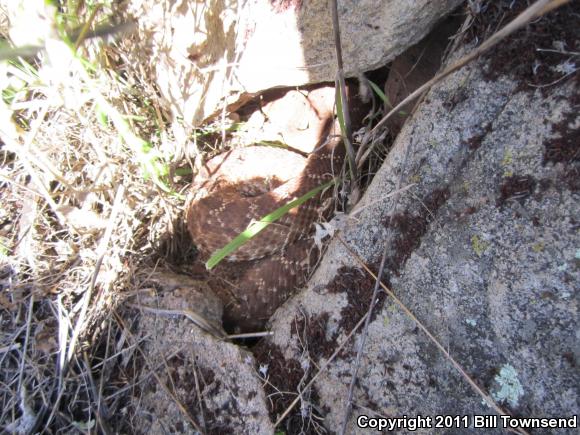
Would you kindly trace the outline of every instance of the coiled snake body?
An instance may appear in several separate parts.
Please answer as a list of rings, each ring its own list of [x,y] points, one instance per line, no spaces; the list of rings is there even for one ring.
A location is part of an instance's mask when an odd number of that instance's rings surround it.
[[[194,180],[191,197],[186,210],[187,227],[203,258],[207,258],[246,229],[251,222],[256,221],[282,206],[330,180],[340,169],[343,158],[343,150],[333,117],[334,88],[322,88],[310,92],[307,98],[311,113],[303,113],[299,116],[309,116],[308,128],[314,130],[316,141],[307,146],[312,150],[306,155],[284,149],[261,146],[239,148],[217,156],[208,162]],[[259,329],[281,303],[285,301],[295,288],[303,284],[312,258],[309,253],[313,241],[309,237],[314,228],[314,223],[320,218],[322,201],[330,194],[319,194],[286,214],[229,256],[217,268],[210,287],[224,300],[224,324],[228,329],[249,330]]]

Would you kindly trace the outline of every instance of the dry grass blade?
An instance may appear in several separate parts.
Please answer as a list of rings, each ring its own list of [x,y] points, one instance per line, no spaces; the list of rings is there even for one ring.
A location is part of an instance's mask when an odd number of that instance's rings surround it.
[[[82,360],[84,365],[83,375],[87,378],[89,386],[90,387],[86,389],[93,395],[92,403],[97,405],[94,411],[96,416],[97,422],[100,427],[102,432],[106,435],[112,433],[104,417],[101,406],[102,400],[100,393],[97,389],[91,369],[90,361],[86,352],[83,352]]]
[[[206,424],[203,406],[202,396],[201,392],[197,366],[196,365],[194,360],[192,369],[194,376],[196,395],[199,407],[199,414],[201,422],[201,425],[205,430],[207,426]]]
[[[18,343],[16,343],[11,345],[0,347],[0,354],[2,354],[16,350],[20,349],[21,345]]]
[[[176,310],[162,309],[136,304],[128,304],[129,307],[161,315],[170,316],[182,316],[187,318],[190,320],[201,329],[218,339],[223,339],[228,337],[215,325],[211,323],[198,314],[190,310]]]
[[[570,0],[538,0],[526,9],[513,20],[486,40],[482,44],[467,55],[463,57],[414,91],[388,112],[377,124],[372,130],[370,136],[375,135],[386,122],[390,118],[410,102],[419,97],[436,84],[440,82],[446,77],[476,59],[513,33],[529,23],[533,20],[544,15],[552,10],[570,2]],[[359,167],[363,164],[370,154],[369,148],[357,163]]]
[[[498,406],[488,394],[484,392],[470,376],[466,372],[461,366],[449,353],[441,343],[437,339],[401,301],[382,281],[379,281],[378,276],[374,274],[361,258],[352,250],[340,235],[337,235],[338,239],[364,270],[378,282],[382,288],[395,302],[404,312],[428,337],[432,342],[445,356],[455,368],[469,384],[476,393],[480,395],[485,402],[499,414],[505,416],[509,415]],[[525,434],[529,434],[524,430],[519,428],[518,433]],[[367,319],[371,311],[367,312]]]
[[[239,339],[258,338],[261,338],[275,335],[270,331],[265,331],[263,332],[253,332],[247,333],[233,334],[227,335],[226,339],[230,340]]]
[[[120,211],[125,190],[122,184],[117,190],[109,219],[108,225],[96,251],[98,256],[89,286],[85,291],[80,302],[80,312],[73,327],[72,322],[71,315],[67,313],[62,304],[60,298],[57,298],[59,318],[59,354],[58,377],[58,394],[44,427],[47,429],[52,421],[60,403],[65,393],[64,388],[64,379],[76,354],[76,349],[79,338],[85,326],[86,319],[98,274],[107,249],[109,245],[115,224]],[[67,346],[68,331],[72,330],[70,341]]]
[[[411,183],[401,188],[387,194],[381,196],[380,198],[367,203],[363,206],[357,208],[349,213],[349,218],[352,218],[363,211],[393,196],[398,195],[405,192],[415,186],[416,186],[416,183]]]
[[[34,293],[30,298],[28,311],[27,315],[26,330],[21,361],[20,360],[20,365],[18,381],[18,391],[21,396],[23,392],[24,368],[29,344],[33,313],[34,297]]]

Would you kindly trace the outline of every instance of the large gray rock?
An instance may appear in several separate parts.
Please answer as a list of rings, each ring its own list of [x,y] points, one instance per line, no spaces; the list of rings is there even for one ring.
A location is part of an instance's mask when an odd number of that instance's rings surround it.
[[[272,87],[300,85],[336,80],[336,64],[332,20],[328,0],[303,1],[299,0],[253,0],[245,2],[230,0],[159,2],[151,0],[131,0],[126,10],[139,21],[139,37],[134,41],[136,50],[135,61],[150,67],[162,96],[174,116],[182,117],[188,123],[197,124],[220,110],[224,104],[234,104],[241,96],[259,92]],[[347,0],[338,2],[346,76],[351,76],[383,66],[406,48],[421,39],[438,20],[459,4],[462,0],[392,0],[379,2],[372,0]]]
[[[212,293],[206,284],[187,277],[166,272],[151,274],[141,286],[152,290],[138,292],[136,299],[141,315],[137,317],[132,335],[138,349],[132,350],[133,359],[126,357],[134,367],[134,386],[122,411],[128,416],[126,426],[122,426],[116,430],[155,434],[192,434],[201,429],[203,433],[244,433],[269,434],[273,433],[261,380],[257,372],[256,363],[251,353],[231,343],[219,339],[219,326],[213,328],[215,335],[202,331],[197,325],[200,321],[214,325],[221,325],[222,308],[221,303]]]
[[[389,246],[385,280],[400,299],[435,336],[464,369],[501,406],[517,417],[571,417],[578,413],[579,373],[578,301],[580,248],[578,186],[579,86],[575,78],[533,90],[519,77],[508,77],[486,68],[488,62],[481,60],[457,72],[431,90],[401,132],[393,148],[356,210],[356,219],[350,219],[341,238],[375,270],[384,245]],[[347,433],[358,432],[354,419],[359,415],[416,416],[494,414],[421,330],[389,297],[380,300],[370,327],[354,396],[355,409]],[[368,308],[373,282],[356,270],[360,266],[339,240],[334,240],[308,288],[278,311],[273,320],[274,335],[269,345],[282,353],[288,367],[303,367],[304,384],[352,329]],[[351,342],[315,383],[312,403],[328,429],[338,431],[343,420],[356,347]],[[392,193],[402,172],[402,185],[417,184],[402,194],[395,211]],[[301,407],[293,416],[299,420]],[[434,433],[432,428],[418,433]]]

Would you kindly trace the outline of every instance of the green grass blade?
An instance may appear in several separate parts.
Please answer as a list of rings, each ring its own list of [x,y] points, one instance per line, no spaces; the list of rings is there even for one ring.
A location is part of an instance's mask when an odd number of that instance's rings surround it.
[[[392,106],[388,98],[385,94],[380,88],[379,86],[372,82],[373,81],[368,80],[368,84],[370,85],[373,90],[379,97],[385,103],[390,107],[392,107]]]
[[[4,44],[0,45],[0,61],[12,60],[13,61],[17,60],[20,57],[24,58],[31,57],[35,56],[38,52],[42,50],[42,47],[38,46],[29,45],[18,47],[10,47]]]
[[[210,270],[222,261],[226,257],[236,250],[264,229],[270,224],[275,222],[292,209],[301,205],[329,186],[335,183],[335,179],[328,182],[311,190],[304,195],[288,203],[272,212],[256,222],[251,223],[246,229],[222,248],[215,252],[206,263],[206,268]]]
[[[369,80],[368,81],[369,84],[373,90],[389,108],[393,107],[389,99],[381,89],[376,84]],[[400,115],[405,116],[408,114],[404,111],[398,111],[399,116]]]
[[[345,136],[346,138],[346,126],[344,118],[343,107],[341,98],[340,89],[337,85],[336,88],[336,97],[335,97],[337,109],[337,115],[341,132],[344,138]]]
[[[289,145],[286,144],[281,142],[265,141],[261,141],[254,143],[257,145],[274,148],[289,149]]]
[[[182,166],[184,167],[179,167],[175,169],[175,175],[178,176],[187,176],[192,174],[193,172],[191,167],[187,166]]]

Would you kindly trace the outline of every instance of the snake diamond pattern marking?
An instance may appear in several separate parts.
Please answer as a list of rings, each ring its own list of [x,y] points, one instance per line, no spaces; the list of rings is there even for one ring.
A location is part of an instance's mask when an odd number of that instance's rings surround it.
[[[207,258],[246,229],[248,225],[333,178],[340,169],[344,155],[333,117],[333,107],[328,102],[333,100],[334,88],[322,88],[309,93],[307,98],[312,109],[302,116],[308,116],[308,128],[315,129],[317,140],[310,145],[311,151],[306,157],[299,153],[284,149],[261,146],[241,148],[219,155],[209,160],[195,180],[186,210],[187,227],[203,258]],[[308,237],[314,228],[313,223],[320,219],[322,198],[320,194],[286,214],[229,256],[217,267],[211,287],[224,300],[224,323],[228,329],[253,330],[262,326],[280,304],[291,294],[295,287],[303,284],[311,258],[308,254],[312,244]]]

